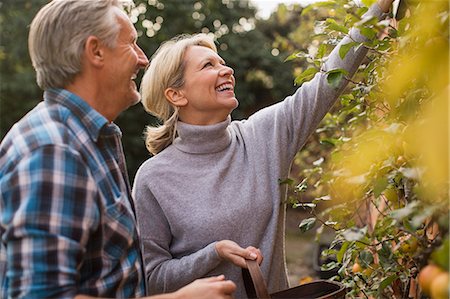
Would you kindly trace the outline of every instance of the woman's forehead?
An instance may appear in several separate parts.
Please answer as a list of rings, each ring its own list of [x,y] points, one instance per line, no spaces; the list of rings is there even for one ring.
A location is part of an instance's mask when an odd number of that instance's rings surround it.
[[[188,48],[185,56],[187,61],[197,62],[202,61],[208,59],[214,59],[223,60],[216,52],[208,47],[196,45],[193,45]]]

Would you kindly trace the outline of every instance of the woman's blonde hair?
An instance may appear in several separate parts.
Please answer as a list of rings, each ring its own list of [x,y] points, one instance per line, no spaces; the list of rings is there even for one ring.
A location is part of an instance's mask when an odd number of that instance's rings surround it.
[[[194,45],[208,47],[217,53],[217,49],[212,38],[206,34],[198,34],[194,35],[180,35],[162,44],[151,58],[150,64],[143,77],[141,84],[142,103],[146,111],[157,117],[162,121],[162,125],[155,127],[148,126],[145,131],[146,137],[146,146],[150,153],[154,155],[160,152],[172,143],[176,136],[176,125],[178,118],[178,107],[173,106],[166,98],[165,91],[168,88],[178,89],[184,85],[184,77],[185,65],[184,56],[186,51],[189,47]]]
[[[37,83],[43,90],[51,88],[63,88],[72,82],[75,76],[81,71],[83,49],[88,36],[96,36],[110,48],[114,48],[120,29],[113,7],[123,8],[122,3],[118,0],[75,1],[71,0],[54,0],[46,5],[40,10],[31,23],[29,37],[29,50],[32,63],[37,75]]]

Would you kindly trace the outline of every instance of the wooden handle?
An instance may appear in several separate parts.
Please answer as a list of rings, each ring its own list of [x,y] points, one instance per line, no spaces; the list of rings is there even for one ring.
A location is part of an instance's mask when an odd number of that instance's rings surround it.
[[[256,261],[257,260],[246,260],[246,262],[250,275],[252,279],[253,283],[256,293],[258,299],[270,299],[270,296],[268,292],[266,284],[262,275],[261,269]]]

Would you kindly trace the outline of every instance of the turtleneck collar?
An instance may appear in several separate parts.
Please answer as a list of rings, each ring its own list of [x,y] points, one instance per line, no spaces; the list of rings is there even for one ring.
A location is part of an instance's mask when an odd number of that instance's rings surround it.
[[[184,152],[195,154],[217,153],[225,149],[231,142],[231,134],[227,128],[231,122],[231,117],[229,116],[225,121],[211,125],[193,125],[178,121],[177,124],[177,131],[178,135],[173,143],[175,147]]]

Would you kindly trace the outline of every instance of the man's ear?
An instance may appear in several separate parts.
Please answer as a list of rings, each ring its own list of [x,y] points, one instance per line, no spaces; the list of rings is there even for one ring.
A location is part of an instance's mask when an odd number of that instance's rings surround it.
[[[177,107],[182,107],[187,105],[188,103],[188,101],[181,90],[179,90],[172,88],[167,88],[164,93],[168,101],[172,104]]]
[[[104,46],[96,36],[89,36],[85,42],[84,53],[86,60],[93,65],[99,67],[103,65],[104,63]]]

